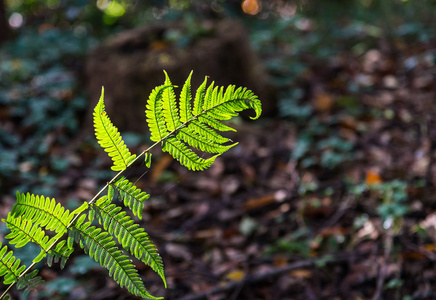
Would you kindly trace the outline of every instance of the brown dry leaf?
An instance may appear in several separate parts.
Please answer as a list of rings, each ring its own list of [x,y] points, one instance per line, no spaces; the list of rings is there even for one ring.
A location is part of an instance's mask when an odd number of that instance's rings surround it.
[[[282,267],[287,265],[288,263],[288,259],[287,257],[283,255],[278,254],[273,257],[273,264],[278,267]]]
[[[151,182],[155,183],[156,182],[158,181],[163,171],[170,165],[173,160],[171,156],[167,154],[164,154],[161,158],[161,159],[156,162],[153,167],[151,173]]]
[[[298,270],[290,271],[289,276],[296,278],[305,278],[303,279],[310,278],[312,276],[312,272],[309,270],[302,269]]]
[[[276,198],[275,198],[274,194],[269,194],[271,195],[267,195],[256,198],[252,198],[247,201],[244,205],[244,210],[248,211],[249,210],[260,208],[276,202]]]
[[[436,251],[436,244],[427,244],[423,246],[426,250],[431,251]]]
[[[339,226],[335,226],[337,227],[331,227],[322,229],[320,233],[319,234],[320,236],[325,237],[333,235],[343,235],[347,233],[347,229]]]
[[[331,109],[333,107],[334,103],[334,99],[332,95],[326,93],[322,93],[315,96],[314,108],[319,111],[327,111]]]
[[[359,125],[357,121],[354,117],[346,115],[340,117],[339,124],[340,126],[350,130],[357,131]]]
[[[152,50],[158,51],[166,49],[168,47],[168,43],[167,43],[164,41],[160,40],[156,40],[151,43],[149,47],[150,47],[151,51]]]
[[[372,169],[371,169],[366,172],[365,184],[370,185],[378,184],[382,183],[382,180],[380,176],[376,170]]]

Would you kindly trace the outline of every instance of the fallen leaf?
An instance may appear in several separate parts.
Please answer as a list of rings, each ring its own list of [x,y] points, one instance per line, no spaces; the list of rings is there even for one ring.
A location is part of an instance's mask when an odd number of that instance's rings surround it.
[[[343,235],[347,233],[347,229],[344,229],[346,228],[335,226],[337,227],[331,227],[322,229],[320,233],[318,234],[324,237],[330,236],[333,235]]]
[[[331,109],[333,107],[334,103],[334,99],[332,95],[326,93],[322,93],[315,96],[315,99],[314,108],[319,111],[327,111]]]
[[[289,276],[297,278],[309,278],[313,275],[312,274],[310,270],[301,269],[299,270],[295,270],[289,273]]]
[[[288,259],[287,257],[283,255],[278,254],[273,257],[273,264],[278,267],[282,267],[287,265],[288,263]]]
[[[151,182],[155,183],[156,182],[158,181],[162,173],[170,164],[173,160],[171,156],[167,154],[165,154],[155,163],[151,172]]]
[[[375,170],[371,169],[372,170],[368,170],[366,174],[365,182],[367,185],[371,185],[378,184],[382,183],[382,180],[379,174]]]
[[[238,282],[242,281],[245,277],[246,275],[244,271],[239,269],[236,269],[226,274],[225,279],[234,282]]]
[[[244,205],[244,208],[246,211],[263,207],[273,203],[276,202],[276,198],[274,194],[269,194],[271,195],[267,195],[256,198],[252,198],[247,201]]]

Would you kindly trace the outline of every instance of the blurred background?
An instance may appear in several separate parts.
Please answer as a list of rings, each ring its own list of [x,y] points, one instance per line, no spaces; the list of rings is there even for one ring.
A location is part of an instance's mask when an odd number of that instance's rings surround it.
[[[250,112],[232,121],[238,132],[229,135],[238,145],[218,159],[210,169],[201,173],[189,172],[158,150],[154,151],[151,170],[140,164],[127,172],[128,178],[150,194],[141,222],[159,249],[165,265],[168,289],[164,289],[159,277],[148,268],[137,264],[151,294],[176,299],[435,299],[436,219],[436,117],[436,1],[432,0],[205,0],[132,1],[116,0],[0,0],[0,214],[4,219],[15,202],[16,190],[53,197],[71,210],[92,197],[114,174],[110,170],[111,161],[99,147],[93,136],[91,112],[104,85],[107,111],[133,153],[142,151],[150,143],[144,116],[145,103],[151,90],[164,82],[163,70],[167,70],[173,83],[181,87],[192,69],[194,89],[207,77],[219,85],[237,84],[256,91],[263,104],[264,112],[261,120],[249,121]],[[13,299],[136,299],[108,278],[107,272],[80,251],[75,251],[64,269],[37,265],[46,284],[28,292],[12,291]],[[13,250],[28,265],[39,250],[35,247]],[[7,234],[7,230],[0,226],[0,236]]]

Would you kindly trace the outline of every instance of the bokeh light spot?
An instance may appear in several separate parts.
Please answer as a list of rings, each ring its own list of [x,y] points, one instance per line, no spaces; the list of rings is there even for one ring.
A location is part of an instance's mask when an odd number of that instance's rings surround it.
[[[258,1],[256,0],[244,0],[241,6],[244,13],[252,15],[256,15],[260,10],[260,6]]]
[[[22,26],[24,21],[23,16],[19,13],[15,12],[10,15],[8,22],[9,20],[9,25],[13,28],[18,28]]]

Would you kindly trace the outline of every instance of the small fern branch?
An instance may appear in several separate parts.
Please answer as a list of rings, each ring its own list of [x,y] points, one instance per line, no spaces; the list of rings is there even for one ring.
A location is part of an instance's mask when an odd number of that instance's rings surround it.
[[[20,264],[20,259],[15,259],[12,251],[7,252],[8,250],[7,246],[4,246],[0,251],[0,276],[4,276],[4,281],[2,282],[6,285],[10,285],[17,282],[21,274],[26,267],[26,266]]]
[[[38,274],[38,270],[36,268],[34,271],[21,277],[19,277],[17,284],[17,289],[19,290],[25,288],[25,291],[36,288],[36,287],[44,282],[40,276],[35,276]]]
[[[104,100],[104,89],[102,89],[102,93],[99,101],[94,110],[93,117],[94,115],[94,122],[95,134],[99,144],[100,144],[112,159],[114,164],[111,169],[115,171],[125,170],[129,164],[135,159],[136,155],[132,155],[127,147],[124,142],[118,130],[112,123],[107,115],[105,111]]]
[[[95,203],[99,211],[99,222],[110,234],[115,236],[124,249],[129,249],[131,254],[141,261],[150,266],[154,271],[160,275],[166,287],[166,282],[164,274],[163,263],[161,258],[157,251],[156,246],[150,241],[146,232],[128,216],[126,216],[126,212],[121,211],[121,207],[111,204],[109,199],[105,196],[104,196]]]
[[[142,211],[144,206],[144,202],[151,196],[146,193],[141,191],[141,189],[137,188],[133,183],[126,179],[121,178],[112,185],[119,192],[120,196],[120,200],[123,201],[125,206],[130,208],[135,216],[142,220]],[[108,196],[110,200],[113,197]]]
[[[200,157],[191,150],[181,141],[173,136],[169,136],[164,142],[162,146],[162,150],[170,154],[178,161],[183,165],[190,169],[195,171],[199,170],[203,170],[209,168],[212,164],[218,155],[212,157],[207,159],[204,159]]]
[[[163,299],[161,298],[155,297],[148,293],[137,271],[127,256],[115,246],[115,244],[108,232],[94,226],[91,226],[91,222],[83,223],[86,216],[82,215],[75,224],[74,227],[78,232],[81,237],[79,241],[79,244],[89,256],[109,270],[109,275],[122,287],[126,287],[128,291],[135,295],[145,298],[156,299]]]
[[[54,261],[56,263],[60,261],[60,266],[62,270],[65,266],[66,262],[69,257],[74,250],[73,246],[68,245],[66,240],[63,240],[56,244],[56,245],[53,249],[48,251],[47,262],[47,266],[51,267]]]
[[[56,232],[61,235],[67,231],[68,225],[73,218],[75,214],[70,214],[69,210],[65,210],[63,206],[59,203],[56,203],[55,199],[46,198],[43,196],[36,196],[32,194],[21,194],[17,191],[17,202],[14,206],[12,212],[12,216],[20,216],[24,219],[31,220],[34,224]]]
[[[183,86],[179,101],[179,108],[175,104],[173,87],[167,73],[165,72],[165,84],[156,88],[149,96],[146,114],[152,141],[162,142],[162,150],[169,153],[183,165],[192,170],[203,170],[209,167],[217,157],[235,145],[223,145],[230,140],[221,136],[215,131],[222,131],[235,130],[221,122],[230,119],[235,116],[241,111],[251,108],[257,113],[252,119],[258,118],[262,111],[260,101],[253,92],[245,88],[236,89],[232,84],[226,88],[215,86],[213,82],[206,89],[207,77],[197,90],[192,109],[190,89],[191,73]],[[205,160],[195,153],[190,147],[205,152],[217,154]]]
[[[32,261],[35,263],[39,262],[45,257],[49,247],[53,240],[49,238],[41,228],[37,225],[31,222],[30,220],[24,219],[20,216],[16,219],[10,212],[6,220],[2,219],[2,221],[6,223],[7,227],[12,231],[4,237],[10,240],[9,244],[13,245],[17,248],[23,247],[25,245],[29,242],[32,242],[38,245],[41,249],[40,254]]]

